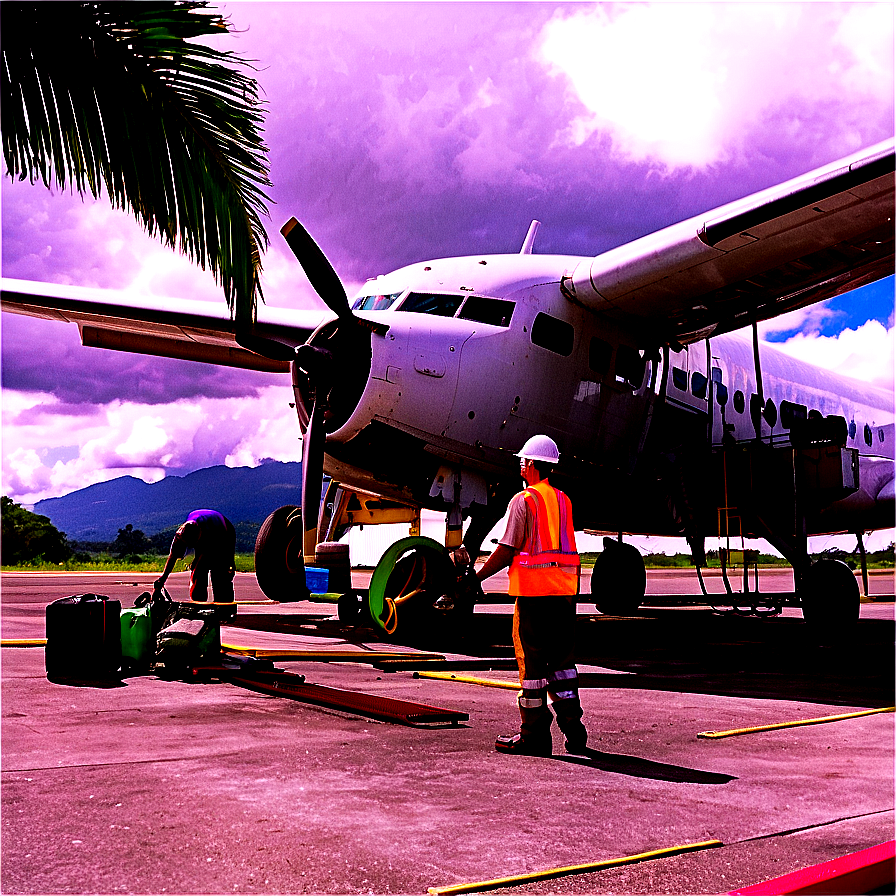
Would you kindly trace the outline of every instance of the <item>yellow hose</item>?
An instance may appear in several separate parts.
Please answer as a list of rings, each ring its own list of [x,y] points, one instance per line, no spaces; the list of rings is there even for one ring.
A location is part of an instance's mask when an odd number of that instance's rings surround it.
[[[45,647],[47,642],[46,639],[4,639],[0,641],[0,647]]]
[[[536,881],[566,875],[592,872],[606,868],[639,862],[686,852],[715,847],[724,845],[718,840],[711,840],[690,844],[686,844],[598,862],[563,867],[474,883],[468,883],[442,887],[430,887],[428,891],[433,896],[446,896],[453,894],[476,892]]]
[[[881,708],[837,715],[752,727],[719,731],[707,731],[698,733],[698,737],[715,739],[740,735],[794,727],[818,724],[865,716],[880,713],[888,713],[896,711],[896,707]]]
[[[515,690],[519,690],[520,686],[518,682],[462,676],[459,676],[451,673],[427,672],[418,671],[414,673],[413,677],[455,681],[490,687],[494,687]]]

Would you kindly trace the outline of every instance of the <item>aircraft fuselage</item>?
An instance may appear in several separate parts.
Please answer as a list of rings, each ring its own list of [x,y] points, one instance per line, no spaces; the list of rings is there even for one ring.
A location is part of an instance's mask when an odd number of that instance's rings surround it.
[[[355,314],[376,325],[358,352],[332,391],[324,470],[343,484],[419,506],[442,510],[456,501],[466,511],[502,515],[507,497],[519,488],[517,451],[529,435],[541,431],[556,440],[562,452],[556,482],[574,498],[577,528],[659,534],[681,534],[664,481],[670,464],[689,465],[733,445],[788,445],[793,425],[812,413],[843,418],[848,431],[846,447],[858,450],[860,491],[808,515],[811,532],[854,531],[893,525],[894,414],[892,394],[805,364],[761,344],[759,379],[751,341],[738,334],[721,335],[671,349],[574,303],[561,289],[562,279],[582,261],[572,256],[504,255],[435,260],[413,265],[367,282],[354,303]],[[293,368],[298,414],[304,429],[310,408],[310,385],[300,369]],[[329,321],[309,341],[324,346],[337,324]],[[702,511],[710,521],[718,509],[704,507]]]

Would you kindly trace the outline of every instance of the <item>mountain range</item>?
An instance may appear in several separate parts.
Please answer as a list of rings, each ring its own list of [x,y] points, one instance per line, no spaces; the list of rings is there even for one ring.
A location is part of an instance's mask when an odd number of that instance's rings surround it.
[[[126,476],[92,485],[61,497],[42,500],[35,504],[33,512],[48,517],[54,526],[75,541],[114,541],[119,531],[129,524],[149,536],[180,525],[193,510],[209,508],[219,511],[236,525],[246,522],[260,525],[268,515],[282,505],[301,505],[301,463],[269,461],[255,468],[216,466],[196,471],[184,476],[168,476],[156,483],[147,483],[133,476]]]

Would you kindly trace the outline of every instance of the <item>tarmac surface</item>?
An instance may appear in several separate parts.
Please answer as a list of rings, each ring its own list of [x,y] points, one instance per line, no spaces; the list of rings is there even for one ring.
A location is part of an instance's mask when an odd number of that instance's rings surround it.
[[[494,738],[518,728],[509,606],[480,606],[462,633],[444,625],[399,644],[338,623],[329,604],[265,602],[252,574],[237,575],[237,624],[221,629],[224,643],[316,654],[275,664],[314,683],[466,712],[470,718],[453,727],[412,727],[260,693],[226,682],[192,683],[136,675],[109,687],[52,685],[45,676],[43,648],[2,648],[2,893],[210,893],[425,894],[427,890],[718,840],[693,852],[494,890],[498,893],[719,894],[872,846],[894,838],[894,714],[884,713],[716,739],[696,735],[894,706],[894,574],[871,576],[872,601],[863,603],[858,627],[835,647],[817,644],[792,608],[772,620],[718,615],[702,607],[644,609],[629,619],[601,615],[584,602],[578,609],[577,651],[590,752],[584,757],[566,755],[556,727],[553,758],[507,756],[493,751]],[[44,638],[45,605],[60,597],[93,590],[131,606],[153,577],[123,574],[3,574],[2,639]],[[422,652],[441,654],[448,672],[510,684],[509,688],[414,676],[427,663]],[[677,573],[649,573],[650,596],[694,588]],[[762,591],[791,588],[787,574],[762,574]],[[407,660],[387,667],[364,655],[391,651]],[[186,599],[186,573],[169,579],[172,597]]]

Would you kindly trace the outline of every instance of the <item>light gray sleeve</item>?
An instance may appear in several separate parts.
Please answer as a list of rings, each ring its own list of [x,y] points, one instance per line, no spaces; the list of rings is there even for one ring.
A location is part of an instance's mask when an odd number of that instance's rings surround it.
[[[527,507],[522,491],[511,499],[506,516],[506,524],[504,533],[498,543],[519,550],[525,544],[527,532]]]

